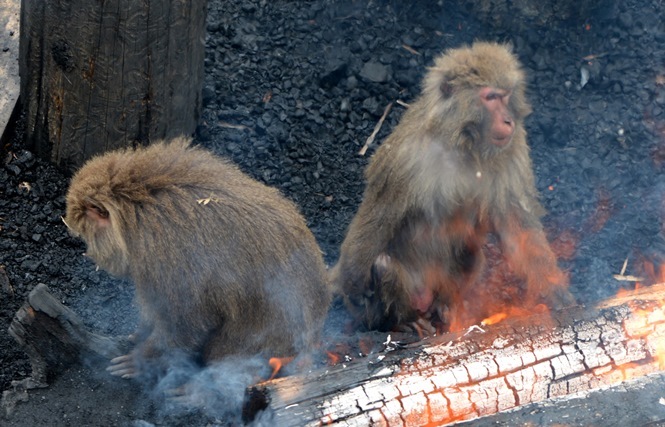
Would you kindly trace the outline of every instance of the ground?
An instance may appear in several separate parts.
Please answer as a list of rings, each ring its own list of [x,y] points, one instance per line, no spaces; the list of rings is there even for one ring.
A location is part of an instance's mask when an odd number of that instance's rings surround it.
[[[209,0],[203,113],[195,137],[196,142],[231,159],[254,178],[276,187],[300,206],[329,263],[335,262],[344,231],[360,201],[364,185],[362,173],[369,157],[398,121],[405,108],[396,103],[365,157],[358,154],[389,102],[410,101],[419,93],[419,82],[434,57],[447,48],[479,40],[511,42],[529,75],[528,95],[535,112],[526,120],[538,189],[548,214],[542,220],[561,257],[561,266],[570,273],[572,294],[584,305],[610,296],[629,284],[612,279],[628,258],[626,274],[646,274],[645,262],[658,264],[665,254],[663,223],[665,180],[665,23],[662,0],[599,1],[596,8],[581,8],[567,17],[546,16],[512,19],[464,1],[317,0],[311,1]],[[0,391],[31,373],[27,357],[6,332],[14,314],[37,283],[44,283],[91,328],[107,335],[131,333],[136,320],[131,284],[115,280],[84,259],[82,243],[69,236],[61,221],[69,176],[23,149],[20,122],[6,158],[0,160]],[[109,377],[99,365],[85,364],[65,371],[48,389],[31,392],[28,402],[19,404],[4,425],[204,425],[209,422],[190,414],[172,416],[151,400],[148,392],[129,382]],[[600,412],[599,424],[610,425],[618,419],[609,409],[622,404],[626,393],[600,393],[598,409],[575,401],[531,411],[517,410],[491,421],[504,425],[570,423],[583,411]],[[643,424],[655,417],[665,418],[655,394],[665,381],[655,376],[642,385],[647,403],[636,409]]]

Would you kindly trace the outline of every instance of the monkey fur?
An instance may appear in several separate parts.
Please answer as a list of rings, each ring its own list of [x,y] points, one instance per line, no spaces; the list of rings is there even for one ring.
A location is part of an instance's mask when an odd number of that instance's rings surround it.
[[[141,313],[136,347],[127,355],[113,360],[109,369],[115,376],[134,377],[141,373],[138,365],[166,356],[173,351],[181,351],[204,364],[232,355],[290,356],[311,350],[317,340],[329,305],[330,291],[320,249],[297,208],[277,191],[250,178],[229,162],[202,149],[190,146],[189,139],[179,138],[169,143],[159,142],[144,148],[116,151],[91,159],[73,177],[67,197],[66,223],[73,234],[81,237],[87,244],[87,255],[102,268],[114,275],[131,279],[136,287],[136,301]]]
[[[353,317],[370,329],[388,330],[425,319],[439,330],[448,328],[465,305],[481,304],[468,299],[484,275],[486,262],[483,250],[489,235],[497,237],[503,255],[514,274],[522,280],[526,289],[516,293],[524,306],[542,303],[558,308],[575,302],[567,289],[567,277],[560,269],[546,239],[540,220],[544,211],[538,200],[523,120],[532,111],[525,97],[525,76],[509,46],[477,41],[473,46],[452,49],[437,58],[425,77],[421,96],[411,104],[398,125],[373,156],[365,172],[366,186],[362,202],[347,231],[338,260],[330,275],[334,286],[343,296]]]

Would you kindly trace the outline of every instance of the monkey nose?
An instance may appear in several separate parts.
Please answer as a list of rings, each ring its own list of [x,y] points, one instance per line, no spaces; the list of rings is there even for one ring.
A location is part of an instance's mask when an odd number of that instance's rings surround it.
[[[497,122],[492,128],[490,134],[490,140],[492,144],[496,145],[501,147],[507,145],[511,141],[514,131],[514,122],[510,119],[505,119],[501,122]]]

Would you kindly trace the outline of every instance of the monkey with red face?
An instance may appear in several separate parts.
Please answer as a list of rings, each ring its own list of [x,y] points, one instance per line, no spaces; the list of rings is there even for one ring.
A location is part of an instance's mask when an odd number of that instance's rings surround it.
[[[543,210],[538,200],[523,120],[532,111],[525,97],[524,74],[518,61],[508,46],[477,41],[473,46],[450,50],[437,59],[425,78],[421,95],[408,109],[398,125],[373,156],[366,171],[366,187],[362,202],[349,227],[342,245],[339,259],[331,274],[335,286],[344,296],[350,312],[368,328],[387,330],[427,319],[439,330],[448,327],[464,304],[476,303],[464,300],[484,274],[485,258],[483,248],[490,234],[498,238],[503,255],[513,271],[525,283],[518,302],[526,306],[542,302],[558,308],[575,302],[567,289],[567,280],[547,242],[540,220]]]

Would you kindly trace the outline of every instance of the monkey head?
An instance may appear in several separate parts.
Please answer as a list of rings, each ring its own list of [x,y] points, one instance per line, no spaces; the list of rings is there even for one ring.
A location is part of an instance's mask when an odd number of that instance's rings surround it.
[[[128,203],[129,197],[136,197],[135,193],[142,190],[138,183],[132,186],[128,181],[120,182],[116,179],[123,164],[123,157],[126,151],[95,158],[86,163],[73,177],[67,196],[66,216],[63,220],[73,235],[82,238],[87,244],[86,254],[100,267],[112,274],[121,277],[128,277],[130,262],[128,254],[126,235],[132,232],[132,226],[136,224],[137,219],[132,210],[133,203]]]
[[[532,110],[525,97],[524,74],[517,59],[509,46],[495,43],[477,42],[473,46],[449,50],[436,59],[434,66],[430,68],[424,82],[423,94],[429,116],[425,122],[430,124],[430,131],[436,134],[451,135],[450,144],[485,157],[490,157],[506,148],[514,141],[523,142],[525,137],[515,138],[519,134],[524,134],[523,120]]]

